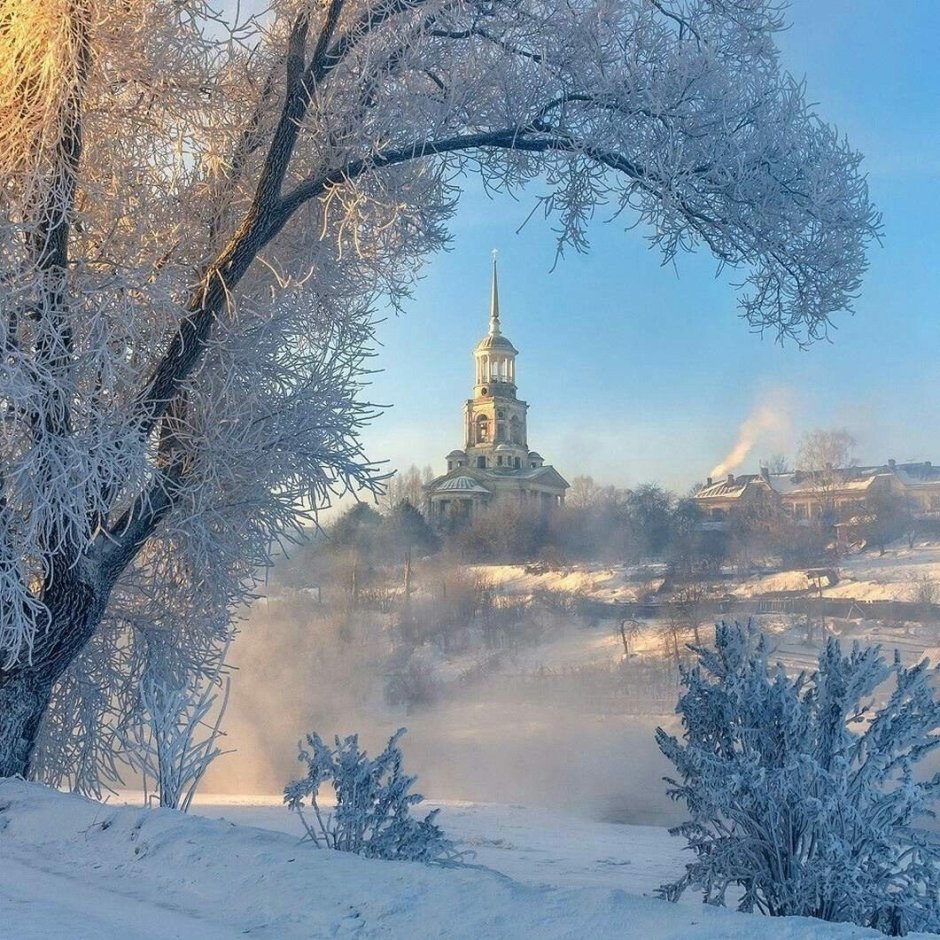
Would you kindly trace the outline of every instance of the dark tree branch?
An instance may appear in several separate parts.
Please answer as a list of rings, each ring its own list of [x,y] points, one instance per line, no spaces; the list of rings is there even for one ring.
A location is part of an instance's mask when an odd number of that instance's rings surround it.
[[[306,16],[298,18],[288,40],[287,64],[287,88],[280,118],[274,132],[252,205],[238,230],[214,262],[209,265],[187,307],[187,313],[137,399],[136,408],[140,433],[148,437],[170,403],[201,358],[214,320],[258,253],[284,225],[278,203],[280,192],[313,90],[365,36],[394,16],[418,7],[428,0],[388,0],[380,8],[365,15],[340,39],[333,41],[345,0],[332,0],[310,62],[304,69],[303,61],[309,25]]]
[[[475,37],[481,38],[514,55],[529,59],[537,63],[541,63],[545,60],[542,54],[530,51],[514,45],[493,35],[484,29],[476,26],[461,30],[431,30],[430,35],[434,37],[455,40],[463,40]]]
[[[353,180],[369,171],[441,154],[480,149],[514,149],[536,152],[558,151],[571,153],[582,152],[637,180],[645,180],[647,176],[643,169],[619,154],[596,151],[578,144],[570,137],[540,133],[530,126],[521,128],[513,127],[428,141],[424,140],[400,147],[377,152],[366,158],[352,160],[343,166],[303,181],[281,199],[281,229],[293,212],[303,204],[323,194],[329,187]]]
[[[153,534],[160,522],[174,506],[184,478],[185,456],[177,454],[172,465],[157,474],[147,489],[138,495],[112,528],[111,532],[103,543],[100,555],[106,582],[112,584]]]
[[[258,252],[269,241],[265,236],[292,154],[309,99],[305,84],[305,52],[309,23],[305,15],[295,22],[288,39],[286,61],[286,90],[281,112],[259,178],[254,198],[238,230],[216,259],[208,267],[189,302],[187,313],[170,342],[166,352],[152,373],[136,403],[140,433],[149,436],[184,382],[200,360],[214,320],[224,306],[231,290],[240,280]],[[342,0],[334,0],[331,10],[340,8]],[[328,41],[321,32],[321,43]]]

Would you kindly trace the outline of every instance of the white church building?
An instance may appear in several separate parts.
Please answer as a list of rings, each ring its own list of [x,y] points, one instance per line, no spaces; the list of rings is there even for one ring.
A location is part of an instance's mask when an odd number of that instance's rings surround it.
[[[488,334],[474,347],[475,379],[473,395],[464,405],[464,448],[451,451],[447,456],[447,472],[428,483],[425,489],[429,520],[439,528],[470,517],[498,501],[511,500],[524,509],[547,511],[562,504],[569,484],[552,466],[545,464],[541,455],[529,447],[527,429],[528,404],[517,397],[516,374],[517,350],[501,330],[496,260],[494,253]]]

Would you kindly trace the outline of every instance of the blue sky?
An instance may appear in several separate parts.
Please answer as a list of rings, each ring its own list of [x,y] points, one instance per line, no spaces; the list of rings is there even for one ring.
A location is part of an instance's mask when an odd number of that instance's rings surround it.
[[[532,205],[531,199],[490,201],[471,186],[453,223],[454,249],[431,260],[405,316],[388,320],[379,327],[380,350],[370,399],[393,405],[364,435],[369,455],[398,467],[429,464],[442,473],[445,453],[461,444],[461,407],[473,384],[471,349],[486,329],[490,250],[499,248],[504,331],[521,352],[517,365],[518,394],[529,402],[529,443],[569,478],[588,473],[600,482],[628,485],[653,480],[683,491],[710,472],[733,445],[740,424],[756,408],[777,416],[741,469],[756,469],[759,459],[778,451],[793,455],[800,434],[815,427],[846,426],[858,439],[857,457],[864,462],[940,458],[940,60],[935,52],[940,26],[940,3],[929,0],[796,0],[789,10],[790,29],[779,38],[786,68],[807,80],[810,100],[865,154],[871,192],[884,217],[884,244],[872,247],[870,268],[854,317],[840,316],[830,342],[802,351],[753,334],[738,317],[734,293],[705,252],[682,256],[672,268],[622,223],[594,225],[589,255],[570,255],[552,272],[554,241],[548,226],[535,220],[516,234]]]

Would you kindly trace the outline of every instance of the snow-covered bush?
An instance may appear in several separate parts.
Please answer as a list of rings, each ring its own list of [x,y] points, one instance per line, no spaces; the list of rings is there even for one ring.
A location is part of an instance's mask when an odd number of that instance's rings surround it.
[[[423,646],[410,651],[402,650],[402,655],[393,658],[392,667],[386,679],[384,694],[386,702],[391,706],[404,706],[409,713],[415,709],[432,704],[440,696],[441,684],[436,673],[436,664],[430,650]]]
[[[940,778],[916,773],[918,763],[939,745],[940,709],[934,690],[938,672],[924,661],[911,668],[885,661],[878,647],[854,648],[844,656],[837,641],[830,639],[814,673],[788,677],[780,665],[771,666],[765,639],[749,625],[718,624],[715,649],[694,648],[699,664],[683,674],[684,692],[677,705],[684,729],[682,741],[657,729],[658,745],[678,770],[678,780],[667,779],[670,797],[686,802],[691,819],[671,831],[686,838],[695,856],[681,879],[660,889],[662,895],[675,901],[688,887],[702,891],[705,902],[724,906],[729,888],[740,910],[852,922],[898,936],[913,930],[940,932],[940,847],[933,835],[918,827],[916,821],[930,815]]]
[[[409,791],[416,778],[402,773],[402,754],[398,744],[406,729],[400,728],[389,740],[383,752],[373,759],[359,746],[358,735],[335,737],[332,749],[315,733],[305,736],[309,751],[301,745],[298,759],[308,767],[306,776],[290,783],[285,789],[285,804],[300,815],[310,839],[315,845],[375,858],[419,861],[427,863],[454,861],[460,854],[435,821],[439,810],[433,810],[423,819],[412,818],[410,809],[424,799],[421,795]],[[336,803],[332,813],[325,812],[318,802],[321,785],[329,783],[335,792]],[[305,807],[313,811],[313,820],[304,814]]]
[[[228,702],[231,682],[224,663],[228,647],[226,643],[208,667],[209,676],[193,680],[187,677],[175,682],[154,673],[145,674],[140,683],[138,707],[122,735],[122,756],[129,766],[141,775],[146,802],[156,801],[161,806],[187,812],[197,789],[210,765],[225,752],[218,745],[222,722]],[[217,705],[219,688],[222,692],[221,702]]]

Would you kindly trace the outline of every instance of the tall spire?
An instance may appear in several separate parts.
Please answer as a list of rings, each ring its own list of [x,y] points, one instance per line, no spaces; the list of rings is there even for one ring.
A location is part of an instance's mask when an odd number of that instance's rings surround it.
[[[491,301],[489,332],[490,336],[500,335],[498,283],[497,272],[497,249],[492,250],[492,261],[493,265],[492,276]]]

